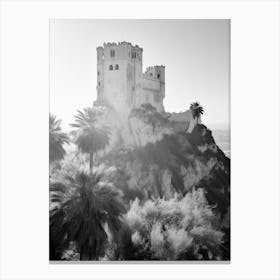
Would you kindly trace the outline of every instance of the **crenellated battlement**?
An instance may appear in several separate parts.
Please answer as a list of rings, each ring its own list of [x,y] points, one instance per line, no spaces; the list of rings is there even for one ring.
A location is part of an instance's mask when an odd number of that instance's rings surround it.
[[[145,78],[154,79],[160,80],[161,82],[165,82],[165,66],[163,65],[157,65],[155,66],[151,66],[147,67],[143,75]]]
[[[151,66],[147,67],[145,72],[149,71],[149,70],[161,68],[165,68],[165,66],[163,65],[153,65],[155,66]]]
[[[124,41],[120,41],[122,42],[109,42],[105,43],[104,41],[103,46],[99,46],[95,49],[99,50],[97,49],[102,49],[116,47],[129,46],[129,47],[143,51],[143,49],[136,44],[137,45],[133,45],[132,43]]]
[[[123,41],[117,43],[113,42],[103,43],[103,46],[99,46],[96,48],[98,61],[101,62],[104,60],[116,59],[120,59],[122,60],[127,59],[131,60],[138,61],[142,64],[142,55],[143,49],[141,48],[137,45],[132,45],[132,44],[128,42]]]

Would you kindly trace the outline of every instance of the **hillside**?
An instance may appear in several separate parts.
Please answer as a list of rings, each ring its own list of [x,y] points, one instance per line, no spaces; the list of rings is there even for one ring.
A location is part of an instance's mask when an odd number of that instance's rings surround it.
[[[107,146],[95,154],[93,168],[89,169],[89,156],[77,150],[69,151],[67,155],[50,169],[51,196],[51,259],[84,260],[90,259],[103,260],[230,260],[230,160],[217,145],[210,129],[200,123],[195,123],[195,119],[185,120],[184,116],[193,116],[188,112],[171,119],[169,113],[160,113],[148,103],[139,108],[133,109],[128,117],[122,118],[110,108],[101,108],[96,127],[110,131],[110,139]],[[88,239],[81,233],[85,230],[88,234]],[[189,132],[190,125],[195,128]],[[106,218],[109,224],[106,229]],[[68,218],[68,223],[62,222]],[[93,225],[98,224],[98,229]],[[91,141],[95,139],[87,138]]]
[[[131,133],[141,139],[139,143],[133,147],[128,148],[122,145],[114,149],[101,159],[102,163],[111,166],[115,166],[119,172],[117,185],[121,186],[125,196],[127,203],[137,197],[142,201],[153,198],[160,198],[171,199],[175,193],[179,194],[183,196],[194,188],[196,189],[201,188],[205,190],[206,197],[209,203],[213,208],[215,213],[219,218],[222,230],[225,234],[224,241],[227,245],[224,254],[225,259],[229,258],[229,236],[230,182],[230,160],[216,144],[211,132],[204,124],[198,124],[191,133],[187,133],[178,129],[172,130],[172,123],[160,116],[155,112],[151,113],[144,110],[144,112],[133,113],[133,124],[130,128]],[[126,134],[126,142],[129,138]]]

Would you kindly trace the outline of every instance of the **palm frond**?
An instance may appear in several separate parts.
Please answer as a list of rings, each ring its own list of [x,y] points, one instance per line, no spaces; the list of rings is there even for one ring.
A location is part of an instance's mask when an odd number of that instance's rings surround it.
[[[191,103],[190,105],[190,109],[192,112],[193,118],[199,117],[204,114],[204,109],[200,104],[200,103],[196,101],[196,102]]]
[[[50,114],[49,117],[49,156],[50,162],[57,160],[62,159],[65,154],[65,151],[63,147],[64,144],[69,144],[69,138],[67,134],[63,132],[62,133],[61,124],[61,120],[57,120],[55,115]]]
[[[69,176],[65,176],[62,182],[52,182],[50,189],[50,204],[56,207],[50,207],[50,230],[52,243],[57,248],[64,248],[66,244],[75,241],[80,253],[82,259],[86,256],[90,259],[96,259],[103,254],[105,245],[107,241],[107,236],[104,224],[108,224],[110,230],[113,236],[117,236],[121,229],[122,224],[121,220],[121,216],[125,211],[124,205],[122,201],[122,193],[115,187],[110,178],[114,169],[108,169],[104,166],[100,166],[94,169],[92,174],[88,174],[84,172],[79,172],[73,177]]]
[[[110,137],[110,129],[106,126],[101,127],[98,121],[100,116],[104,113],[101,108],[88,108],[83,108],[83,112],[77,109],[78,114],[75,117],[75,123],[69,125],[76,129],[70,133],[74,136],[73,140],[80,150],[85,153],[92,153],[105,148],[109,143]]]

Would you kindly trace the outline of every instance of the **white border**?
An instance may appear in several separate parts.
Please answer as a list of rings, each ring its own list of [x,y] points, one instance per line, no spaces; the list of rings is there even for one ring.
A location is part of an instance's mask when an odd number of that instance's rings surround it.
[[[1,1],[1,183],[0,204],[1,210],[0,279],[178,279],[279,279],[279,232],[279,95],[279,1],[273,1],[131,1],[63,1]],[[231,143],[232,173],[232,256],[231,263],[226,265],[214,264],[157,265],[153,264],[109,265],[96,264],[92,265],[55,265],[48,262],[48,112],[48,24],[50,18],[231,18],[231,83],[231,120],[232,136]]]

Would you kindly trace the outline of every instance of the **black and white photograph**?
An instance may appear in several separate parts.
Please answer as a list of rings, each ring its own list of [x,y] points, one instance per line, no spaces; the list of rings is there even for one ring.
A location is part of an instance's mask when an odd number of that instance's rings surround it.
[[[59,280],[186,280],[279,280],[280,246],[280,82],[280,2],[275,0],[225,0],[221,1],[167,0],[125,0],[103,1],[95,0],[19,1],[1,0],[0,5],[0,280]]]
[[[50,261],[230,261],[230,19],[183,20],[50,20],[50,92],[49,137],[49,255]]]

